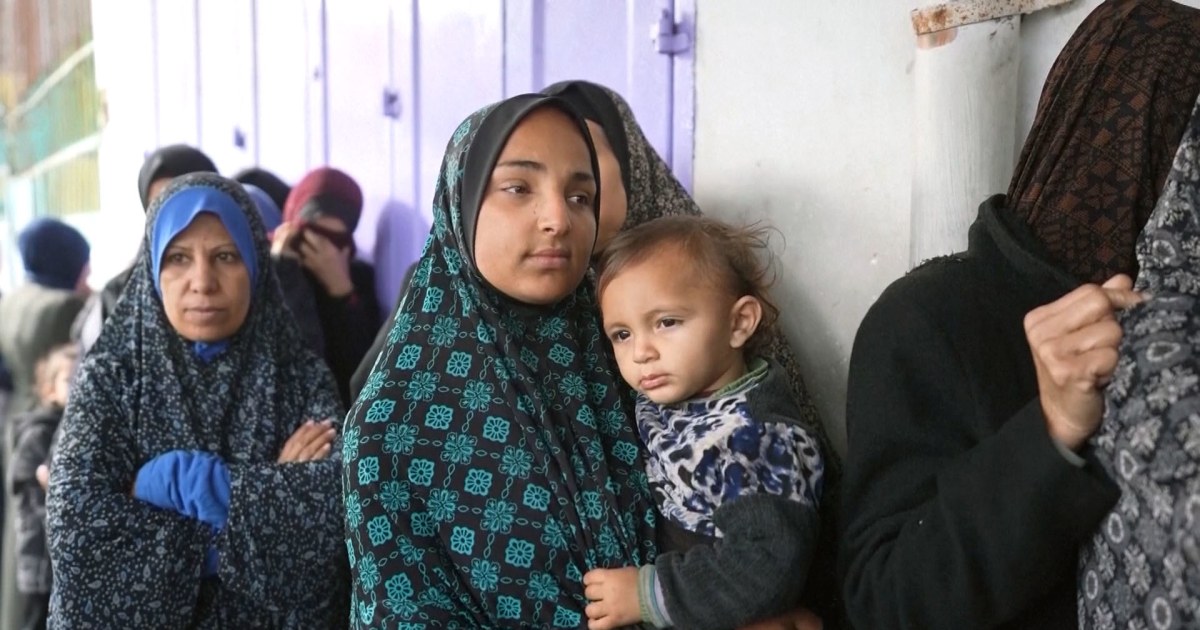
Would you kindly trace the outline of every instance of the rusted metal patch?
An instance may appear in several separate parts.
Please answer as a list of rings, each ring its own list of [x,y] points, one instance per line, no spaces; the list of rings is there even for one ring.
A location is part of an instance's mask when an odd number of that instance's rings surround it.
[[[923,50],[937,48],[948,44],[954,41],[957,36],[958,30],[956,27],[923,34],[917,35],[917,47]]]
[[[971,24],[1017,15],[1029,14],[1041,10],[1070,3],[1073,0],[954,0],[944,3],[913,10],[910,15],[916,35],[920,36]]]

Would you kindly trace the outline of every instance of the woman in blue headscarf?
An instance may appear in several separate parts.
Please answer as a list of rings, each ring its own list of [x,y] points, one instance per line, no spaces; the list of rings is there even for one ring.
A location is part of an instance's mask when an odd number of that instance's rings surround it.
[[[606,352],[592,288],[584,280],[596,238],[599,192],[596,158],[585,123],[562,99],[526,94],[480,110],[461,124],[448,144],[435,194],[433,229],[388,340],[347,421],[344,450],[345,503],[353,581],[351,618],[355,627],[458,628],[505,627],[578,628],[586,624],[583,576],[589,569],[651,562],[655,554],[654,515],[627,395]]]
[[[50,619],[53,627],[156,628],[323,628],[344,625],[346,602],[340,504],[337,394],[327,368],[303,344],[281,300],[261,219],[241,185],[212,174],[193,174],[175,179],[149,209],[145,240],[123,299],[82,365],[65,414],[62,440],[56,452],[47,504],[50,553],[55,570]]]

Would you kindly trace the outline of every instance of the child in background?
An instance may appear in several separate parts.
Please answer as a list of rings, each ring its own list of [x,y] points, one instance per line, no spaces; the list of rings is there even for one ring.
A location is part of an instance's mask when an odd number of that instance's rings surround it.
[[[66,405],[71,378],[79,359],[77,344],[67,344],[53,349],[38,363],[35,383],[40,405],[35,410],[13,418],[13,456],[8,472],[9,490],[17,500],[16,526],[17,530],[17,590],[26,601],[23,609],[26,615],[21,621],[20,630],[41,630],[46,627],[52,580],[51,566],[46,545],[45,523],[46,511],[46,486],[38,470],[48,462],[51,443]]]
[[[605,332],[612,344],[622,378],[638,391],[637,426],[647,452],[646,471],[660,514],[660,554],[652,566],[592,570],[584,576],[590,629],[616,628],[642,621],[658,627],[734,628],[796,608],[818,534],[823,462],[816,440],[798,425],[799,412],[782,370],[756,355],[759,331],[771,326],[778,312],[767,296],[769,266],[759,254],[767,247],[760,231],[736,228],[704,217],[675,216],[658,219],[616,236],[599,263],[598,291]]]

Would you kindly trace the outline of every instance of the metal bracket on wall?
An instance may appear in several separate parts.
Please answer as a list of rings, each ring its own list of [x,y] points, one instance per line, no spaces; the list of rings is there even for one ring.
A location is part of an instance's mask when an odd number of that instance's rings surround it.
[[[1017,15],[1022,15],[1061,5],[1068,4],[1074,0],[954,0],[913,10],[911,16],[913,26],[918,36],[976,23]]]
[[[681,30],[670,11],[663,9],[656,23],[651,25],[651,37],[657,53],[672,55],[688,51],[691,46],[691,39],[688,33]]]
[[[398,92],[388,88],[384,88],[382,96],[382,107],[384,116],[399,121],[401,113],[400,98]]]

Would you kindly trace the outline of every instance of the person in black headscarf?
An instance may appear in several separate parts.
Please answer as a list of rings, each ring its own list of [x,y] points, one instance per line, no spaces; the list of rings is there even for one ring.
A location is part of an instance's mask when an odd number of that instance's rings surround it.
[[[333,374],[343,401],[347,406],[352,400],[349,391],[350,378],[370,347],[373,335],[380,325],[380,309],[375,290],[374,266],[356,259],[353,235],[362,212],[363,200],[361,189],[350,176],[336,169],[323,167],[310,172],[293,189],[283,209],[283,222],[274,233],[272,251],[285,298],[312,350],[324,356]]]
[[[147,157],[138,176],[138,187],[143,209],[147,209],[156,197],[173,178],[190,173],[207,172],[217,173],[217,169],[212,160],[201,151],[188,145],[177,144],[160,148]],[[72,332],[73,338],[79,340],[85,353],[94,343],[104,322],[113,310],[132,272],[131,267],[111,279],[91,301],[75,324]]]
[[[291,187],[276,175],[268,170],[256,167],[241,170],[232,178],[240,183],[256,186],[267,194],[279,209],[283,209],[291,192]]]
[[[585,124],[558,98],[525,94],[479,110],[460,125],[449,141],[438,182],[430,240],[383,354],[347,419],[344,480],[354,627],[404,627],[405,622],[435,627],[583,627],[587,602],[581,577],[592,568],[643,564],[655,557],[655,516],[632,419],[631,400],[606,352],[592,287],[584,281],[594,245],[598,212],[597,167]]]
[[[596,250],[597,257],[617,233],[663,216],[702,214],[696,203],[647,139],[626,101],[613,90],[587,81],[567,81],[548,86],[542,93],[563,98],[584,116],[595,143],[603,187]],[[828,453],[826,491],[836,494],[837,479],[840,475],[840,463],[832,449],[801,375],[797,361],[785,337],[778,331],[771,331],[768,354],[787,371],[793,394],[802,408],[802,424],[819,437],[824,452]],[[351,392],[356,396],[384,345],[392,318],[388,317],[351,380]],[[398,301],[392,312],[398,312],[415,265],[405,275]]]
[[[342,412],[329,370],[304,345],[280,297],[261,220],[241,185],[215,175],[194,173],[174,180],[149,208],[145,238],[125,295],[79,370],[63,420],[62,436],[55,453],[47,502],[49,551],[55,571],[50,622],[53,627],[155,628],[327,628],[345,625],[345,557],[341,513],[339,426]]]
[[[1137,271],[1133,246],[1162,188],[1200,86],[1200,11],[1165,0],[1108,0],[1083,21],[1052,67],[1009,192],[984,201],[970,230],[968,251],[927,263],[891,285],[869,311],[859,329],[851,357],[847,409],[849,441],[844,499],[843,563],[847,608],[857,628],[1078,628],[1075,578],[1079,551],[1117,499],[1118,489],[1090,455],[1085,441],[1097,428],[1103,408],[1103,388],[1113,375],[1121,332],[1114,314],[1141,300],[1128,277]]]
[[[173,178],[190,173],[205,172],[217,172],[217,168],[211,159],[198,149],[181,143],[160,148],[147,157],[139,174],[138,181],[139,194],[144,209],[148,208],[158,195]]]

